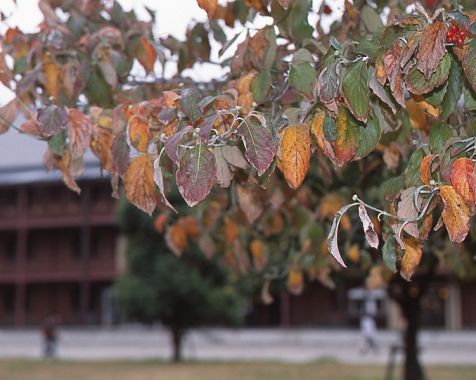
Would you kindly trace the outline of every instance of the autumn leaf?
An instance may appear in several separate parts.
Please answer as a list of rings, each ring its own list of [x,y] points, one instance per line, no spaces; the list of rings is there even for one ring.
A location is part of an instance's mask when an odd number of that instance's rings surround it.
[[[70,147],[72,158],[75,159],[83,156],[86,150],[90,143],[90,139],[92,131],[92,122],[91,118],[85,115],[78,110],[73,108],[69,108],[68,110],[70,121],[69,125],[70,127],[69,131]]]
[[[403,81],[402,77],[400,64],[402,58],[403,48],[400,44],[401,42],[397,39],[393,44],[391,48],[387,50],[382,58],[383,68],[382,72],[384,72],[389,81],[392,94],[397,102],[403,107],[405,103],[404,98]],[[382,85],[386,82],[383,81],[379,81]]]
[[[216,168],[215,157],[204,144],[199,144],[194,147],[185,151],[180,160],[179,167],[176,173],[176,182],[179,190],[182,196],[191,208],[203,200],[209,194],[216,179]]]
[[[444,204],[442,215],[442,220],[446,227],[449,237],[452,242],[463,242],[469,231],[469,222],[470,210],[466,205],[464,200],[456,191],[452,186],[445,185],[439,187],[439,194]]]
[[[163,212],[156,217],[154,221],[154,227],[157,232],[162,233],[164,232],[165,228],[169,215],[167,212]]]
[[[127,199],[136,206],[151,215],[156,206],[156,197],[154,179],[154,173],[152,157],[147,154],[145,155],[139,156],[130,161],[129,165],[124,177],[125,194]]]
[[[398,206],[397,213],[398,217],[406,219],[415,219],[418,215],[418,210],[416,210],[414,203],[414,194],[416,189],[415,187],[411,187],[406,189],[402,192]],[[410,222],[406,223],[403,230],[413,237],[418,238],[419,234],[418,226],[416,222]]]
[[[15,121],[17,117],[18,111],[18,104],[15,98],[2,107],[0,107],[0,134],[7,132],[10,127]]]
[[[209,18],[212,19],[217,9],[218,4],[218,0],[197,0],[197,2],[200,8],[201,8],[207,13]]]
[[[462,62],[465,75],[469,82],[473,90],[476,91],[476,39],[473,38],[469,45],[466,53]]]
[[[158,156],[154,161],[154,181],[157,186],[159,191],[162,196],[163,201],[167,207],[168,207],[174,211],[177,212],[175,208],[173,206],[168,200],[165,193],[165,188],[163,176],[162,169],[160,165],[160,159]]]
[[[61,81],[62,73],[62,68],[56,63],[52,61],[50,54],[46,53],[43,58],[42,66],[44,78],[44,84],[46,92],[48,96],[53,97],[57,102],[60,94],[62,79]]]
[[[258,171],[258,175],[261,176],[268,168],[273,160],[275,153],[275,144],[270,130],[265,126],[248,119],[241,124],[237,131],[243,142],[245,149],[245,156],[251,165]]]
[[[307,124],[298,124],[289,126],[285,129],[281,139],[281,149],[280,168],[287,182],[291,188],[296,189],[300,186],[306,176],[309,168],[311,153],[311,142],[309,132],[309,128]]]
[[[304,288],[304,277],[302,271],[294,267],[288,270],[287,283],[287,287],[288,291],[292,294],[297,295],[301,294]]]
[[[453,163],[451,173],[451,183],[453,187],[456,191],[464,200],[469,207],[473,208],[475,204],[475,193],[476,189],[474,187],[474,170],[475,166],[472,160],[465,158],[459,158]]]
[[[377,234],[375,231],[373,223],[370,219],[364,204],[360,201],[359,208],[359,217],[362,223],[366,239],[370,246],[377,249],[379,245],[379,239]]]
[[[408,281],[410,281],[413,274],[417,267],[420,262],[422,255],[422,249],[421,245],[418,240],[410,238],[406,239],[403,239],[405,249],[404,255],[401,261],[400,266],[400,273],[402,277]]]
[[[165,236],[165,240],[167,245],[174,254],[180,257],[188,246],[188,237],[186,231],[184,227],[181,222],[177,222],[171,225],[170,225],[166,232]]]
[[[238,204],[245,214],[250,224],[253,224],[256,220],[263,212],[263,205],[258,192],[254,189],[249,186],[241,185],[236,185],[236,195],[238,200]]]
[[[422,32],[417,55],[417,63],[416,67],[421,71],[426,79],[429,79],[430,77],[435,71],[446,52],[446,39],[447,27],[445,22],[435,21],[424,28]]]
[[[327,117],[330,117],[323,111],[319,111],[314,117],[311,123],[311,133],[317,145],[323,152],[326,156],[334,162],[336,158],[334,150],[332,143],[325,138],[324,131],[325,122]]]
[[[138,116],[133,116],[129,121],[128,125],[128,129],[130,140],[131,145],[140,152],[146,153],[148,148],[150,137],[149,123],[145,120]]]
[[[432,178],[431,175],[431,162],[433,158],[434,157],[430,154],[425,156],[421,162],[420,169],[420,180],[421,178],[423,184],[428,185]]]
[[[54,105],[50,105],[44,108],[43,108],[38,111],[38,116],[39,128],[41,132],[44,137],[50,137],[64,129],[66,129],[70,121],[69,116],[65,108]]]
[[[337,121],[337,138],[334,143],[334,147],[336,158],[336,162],[338,166],[341,166],[353,159],[357,151],[360,137],[358,125],[354,122],[346,109],[341,107],[338,114]]]
[[[250,250],[253,262],[253,265],[256,271],[261,272],[265,267],[267,263],[268,258],[265,245],[263,241],[259,239],[253,239],[250,244]]]
[[[223,188],[227,188],[231,185],[232,174],[228,163],[224,157],[222,147],[213,147],[213,152],[215,159],[217,176],[218,184]]]
[[[136,49],[136,57],[137,59],[147,72],[153,71],[157,56],[157,54],[153,42],[148,38],[142,35],[139,39]]]

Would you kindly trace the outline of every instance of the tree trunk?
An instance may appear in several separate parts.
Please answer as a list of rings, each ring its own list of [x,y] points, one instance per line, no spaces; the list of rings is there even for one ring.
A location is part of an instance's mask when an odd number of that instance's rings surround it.
[[[404,307],[403,314],[405,315],[406,323],[406,327],[403,338],[404,340],[405,357],[403,379],[406,380],[423,380],[424,376],[422,367],[419,358],[418,334],[420,326],[420,296],[413,298],[409,298]]]
[[[184,332],[183,330],[177,327],[171,327],[170,330],[172,340],[173,352],[173,362],[177,363],[178,362],[182,361],[182,344]]]

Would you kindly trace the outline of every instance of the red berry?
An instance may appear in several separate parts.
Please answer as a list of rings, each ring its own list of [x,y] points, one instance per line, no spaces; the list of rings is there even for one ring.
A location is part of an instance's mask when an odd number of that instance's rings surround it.
[[[447,38],[452,38],[450,37],[454,36],[454,33],[453,33],[449,31],[448,31],[446,35]]]
[[[456,41],[456,37],[453,35],[447,38],[447,43],[454,43]]]
[[[462,38],[458,38],[457,41],[457,45],[459,46],[463,46],[464,44],[464,40]]]
[[[450,29],[450,33],[451,31],[454,35],[458,30],[458,28],[455,24],[451,24]]]
[[[325,4],[323,7],[323,10],[322,10],[325,15],[330,15],[332,12],[332,10],[329,5]]]
[[[459,31],[458,35],[463,38],[466,37],[467,33],[467,31],[465,30],[459,30]]]

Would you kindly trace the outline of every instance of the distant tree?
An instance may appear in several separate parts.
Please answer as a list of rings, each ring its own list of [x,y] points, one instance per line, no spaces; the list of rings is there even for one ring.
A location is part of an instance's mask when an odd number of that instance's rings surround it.
[[[161,322],[169,329],[173,345],[173,361],[182,360],[182,344],[183,338],[188,329],[198,326],[217,324],[237,325],[242,321],[245,298],[230,284],[229,277],[230,272],[216,259],[208,259],[198,250],[191,246],[180,258],[167,247],[163,235],[154,229],[153,219],[132,206],[124,205],[120,212],[120,224],[128,239],[127,254],[127,272],[116,282],[115,291],[120,307],[128,318],[146,323]]]

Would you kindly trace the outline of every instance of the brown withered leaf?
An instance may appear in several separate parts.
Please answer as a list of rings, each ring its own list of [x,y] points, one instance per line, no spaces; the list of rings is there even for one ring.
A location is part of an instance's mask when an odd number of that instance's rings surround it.
[[[436,21],[426,26],[421,35],[417,56],[417,69],[422,72],[426,79],[429,79],[430,77],[435,71],[446,52],[446,40],[447,26],[445,22]]]
[[[130,161],[124,177],[124,185],[126,198],[133,204],[150,215],[156,207],[156,196],[154,178],[154,171],[152,157],[147,154],[145,155],[139,156]]]
[[[439,194],[444,204],[444,208],[442,214],[442,220],[446,227],[449,237],[452,242],[463,242],[469,231],[469,221],[470,211],[462,197],[461,197],[451,185],[439,186]]]
[[[420,262],[422,255],[422,249],[421,245],[418,240],[410,238],[406,239],[403,239],[405,249],[404,255],[401,261],[400,269],[400,273],[402,277],[408,281],[410,281],[413,274],[416,268]]]
[[[389,50],[386,51],[383,57],[383,66],[390,85],[391,92],[395,99],[400,105],[404,106],[404,100],[403,81],[402,77],[400,64],[402,56],[403,48],[401,45],[399,40],[397,39]]]
[[[418,216],[418,212],[415,207],[414,202],[414,194],[416,189],[415,187],[411,187],[406,189],[402,192],[398,206],[397,213],[398,217],[408,219],[414,219]],[[406,223],[403,230],[413,237],[418,238],[419,234],[418,226],[417,222]]]
[[[69,134],[71,155],[73,159],[75,159],[83,156],[86,150],[90,143],[90,139],[92,130],[92,122],[91,118],[85,115],[78,110],[73,108],[69,108],[68,111],[70,120],[69,127],[70,125]]]
[[[216,13],[218,4],[218,0],[197,0],[198,6],[204,10],[208,15],[209,18],[212,19]]]
[[[219,186],[223,188],[227,188],[231,185],[232,174],[228,164],[224,157],[222,149],[224,147],[216,147],[212,149],[215,158],[216,168],[217,179]]]
[[[17,117],[18,111],[18,107],[17,100],[13,99],[5,105],[0,108],[0,134],[7,132],[10,127],[15,121]]]
[[[279,167],[283,174],[287,182],[291,188],[296,189],[300,186],[307,174],[309,168],[311,153],[311,141],[309,133],[309,128],[307,124],[297,124],[289,126],[285,129],[281,139],[281,155]]]
[[[239,205],[241,209],[245,214],[250,224],[253,224],[256,220],[263,212],[263,205],[258,192],[250,186],[240,185],[236,185],[236,193]]]
[[[370,219],[364,204],[360,201],[359,208],[359,217],[362,223],[366,239],[370,246],[377,249],[379,245],[379,239],[374,227],[373,223]]]
[[[82,170],[82,159],[78,160],[72,160],[69,150],[64,151],[63,155],[55,155],[49,148],[44,156],[44,160],[45,166],[48,172],[54,168],[58,169],[62,172],[63,176],[63,181],[68,188],[78,194],[82,191],[81,190],[76,182],[75,178],[81,174]]]
[[[473,208],[475,204],[475,192],[473,175],[475,168],[473,161],[467,158],[459,158],[454,162],[452,166],[451,177],[451,183],[454,188],[464,200],[469,207]]]

